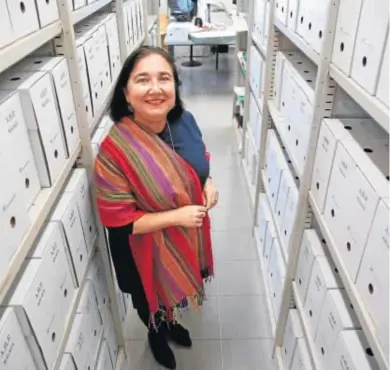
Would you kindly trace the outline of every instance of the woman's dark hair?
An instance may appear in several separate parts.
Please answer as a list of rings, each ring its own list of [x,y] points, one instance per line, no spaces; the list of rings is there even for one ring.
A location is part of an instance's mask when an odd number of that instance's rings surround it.
[[[172,69],[174,78],[176,100],[175,101],[175,105],[168,114],[167,120],[171,123],[173,123],[180,118],[184,110],[184,106],[180,96],[179,85],[179,78],[177,70],[173,60],[165,50],[158,47],[142,46],[129,55],[124,64],[118,78],[111,100],[109,111],[111,119],[116,123],[120,121],[125,117],[131,117],[133,113],[130,111],[128,103],[126,100],[124,92],[127,86],[130,75],[138,62],[149,55],[157,54],[164,58],[170,65]]]

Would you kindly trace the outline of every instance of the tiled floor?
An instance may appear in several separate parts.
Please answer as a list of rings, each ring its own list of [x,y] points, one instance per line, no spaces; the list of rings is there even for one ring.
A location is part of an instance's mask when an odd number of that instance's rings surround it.
[[[271,333],[264,294],[264,288],[260,268],[251,234],[251,217],[249,209],[247,192],[241,168],[238,164],[235,141],[231,118],[232,114],[232,95],[234,55],[221,55],[220,68],[216,73],[214,57],[202,58],[203,65],[197,68],[189,69],[180,68],[183,96],[186,106],[195,116],[202,130],[206,144],[212,155],[212,174],[214,182],[220,190],[220,205],[212,212],[213,228],[213,245],[216,264],[216,276],[213,282],[207,286],[208,300],[201,311],[184,313],[183,322],[190,331],[195,344],[191,350],[174,348],[179,370],[274,370],[270,358],[272,350]],[[146,331],[134,312],[129,315],[127,331],[128,349],[132,366],[131,370],[162,370],[155,364],[146,342]]]

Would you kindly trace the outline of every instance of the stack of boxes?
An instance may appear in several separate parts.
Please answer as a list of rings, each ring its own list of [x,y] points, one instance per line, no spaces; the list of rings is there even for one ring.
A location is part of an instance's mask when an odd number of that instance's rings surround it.
[[[250,52],[250,70],[248,71],[248,75],[250,87],[249,112],[249,117],[248,128],[245,139],[246,143],[245,162],[249,176],[250,182],[253,187],[256,183],[257,179],[257,172],[259,156],[262,120],[262,111],[265,98],[265,83],[266,67],[262,55],[255,46],[252,46]]]
[[[378,304],[378,301],[388,302],[389,290],[388,286],[389,266],[388,262],[389,248],[388,220],[389,210],[388,202],[389,192],[388,188],[389,170],[389,144],[388,135],[371,119],[328,119],[323,121],[316,153],[311,192],[314,203],[323,217],[349,277],[356,286],[371,317],[375,326],[375,331],[382,344],[384,351],[388,353],[388,331],[389,323],[388,304]]]
[[[366,0],[360,0],[356,2],[352,1],[341,1],[339,9],[332,58],[332,62],[346,77],[350,77],[355,81],[370,95],[374,95],[384,104],[389,107],[389,51],[388,40],[389,18],[389,3],[385,0],[379,0],[374,2]]]
[[[389,16],[389,3],[385,0],[379,0],[374,2],[369,0],[344,0],[339,3],[335,36],[333,45],[332,62],[336,68],[342,72],[345,76],[353,79],[367,94],[376,96],[380,103],[389,106],[389,48],[388,44]],[[275,5],[275,17],[282,25],[287,26],[289,30],[298,35],[318,54],[322,54],[329,10],[333,4],[330,0],[323,1],[319,4],[315,4],[310,0],[276,0]]]
[[[100,115],[101,110],[105,108],[105,102],[110,93],[112,85],[116,80],[121,68],[119,46],[119,41],[115,14],[111,13],[103,13],[95,15],[82,23],[76,26],[75,31],[79,68],[84,98],[84,104],[87,117],[90,127],[94,123],[93,117]],[[57,55],[64,54],[64,45],[63,36],[59,36],[55,41],[55,48]]]
[[[142,5],[142,0],[129,0],[124,3],[124,20],[125,26],[127,30],[125,37],[126,37],[126,46],[128,54],[137,46],[144,37],[145,27],[144,25],[146,21],[143,10]],[[115,8],[115,4],[113,4],[114,10]]]
[[[312,369],[309,353],[313,353],[318,369],[377,369],[375,360],[349,298],[350,292],[342,285],[339,268],[353,285],[361,306],[358,310],[367,312],[371,317],[373,335],[378,338],[385,356],[389,357],[389,230],[388,226],[389,208],[389,135],[341,89],[332,82],[325,104],[327,118],[322,120],[316,151],[311,182],[310,201],[329,237],[338,259],[336,268],[324,240],[320,240],[316,229],[307,229],[303,234],[294,285],[297,310],[290,310],[284,334],[282,353],[285,369]],[[275,72],[273,76],[273,99],[267,104],[277,130],[268,129],[265,152],[265,163],[262,176],[266,194],[260,194],[256,229],[259,253],[267,271],[269,291],[276,321],[279,313],[278,291],[283,285],[285,262],[289,257],[291,234],[297,208],[299,181],[305,167],[313,119],[315,92],[317,85],[317,67],[299,51],[279,51],[276,55]],[[388,47],[388,3],[382,0],[374,2],[366,0],[355,2],[342,0],[339,6],[331,69],[336,68],[354,83],[355,89],[382,110],[389,106]],[[328,0],[316,5],[311,0],[276,0],[274,12],[277,26],[281,24],[300,36],[318,54],[322,54],[329,10],[333,4]],[[255,123],[260,113],[255,110],[257,87],[251,72],[249,79],[253,94],[249,100],[249,129],[255,133]],[[258,32],[256,19],[263,14],[263,2],[255,2],[254,33]],[[252,47],[256,68],[267,68],[258,58]]]
[[[283,138],[288,151],[291,156],[299,174],[302,173],[306,159],[314,107],[314,94],[317,69],[301,52],[292,52],[278,52],[276,60],[275,81],[273,104],[277,111],[281,113],[283,119],[278,128],[280,134]]]
[[[269,130],[267,137],[265,167],[263,174],[263,178],[266,188],[266,193],[268,197],[270,209],[274,217],[275,222],[274,226],[280,237],[279,241],[283,250],[283,254],[288,257],[290,250],[290,243],[293,225],[293,221],[295,217],[298,200],[298,186],[295,179],[291,175],[292,171],[290,165],[286,159],[285,154],[281,146],[274,130]]]
[[[280,311],[284,280],[286,271],[285,262],[278,236],[273,220],[268,200],[266,195],[262,194],[259,199],[258,216],[258,229],[255,231],[258,233],[257,237],[259,241],[258,252],[263,261],[263,267],[266,271],[267,281],[265,282],[268,286],[268,290],[270,295],[272,310],[271,320],[276,321]]]
[[[261,49],[266,49],[268,41],[269,28],[270,22],[270,0],[260,0],[254,2],[254,12],[253,29],[253,33],[252,37],[256,42]]]
[[[353,306],[350,302],[338,275],[338,270],[333,264],[327,253],[326,245],[320,241],[317,232],[313,229],[308,229],[304,233],[300,251],[295,279],[297,290],[297,298],[300,302],[300,307],[304,307],[301,314],[308,328],[307,334],[320,369],[342,369],[345,365],[349,368],[370,369],[375,369],[376,365],[371,354],[367,350],[368,346],[363,334]]]

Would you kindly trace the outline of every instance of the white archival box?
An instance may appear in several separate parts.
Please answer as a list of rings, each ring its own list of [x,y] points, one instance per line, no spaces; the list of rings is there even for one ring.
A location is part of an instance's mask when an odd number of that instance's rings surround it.
[[[275,17],[279,19],[281,23],[287,26],[288,16],[288,11],[289,1],[287,0],[279,0],[275,2]]]
[[[299,318],[298,313],[296,309],[290,309],[288,315],[284,333],[282,349],[282,355],[285,368],[290,369],[292,364],[294,354],[296,350],[297,342],[298,344],[298,339],[303,337],[303,333]]]
[[[87,117],[87,120],[91,125],[93,116],[91,97],[88,78],[87,72],[87,68],[84,53],[83,42],[86,40],[81,38],[77,39],[76,37],[77,61],[80,75],[82,90],[83,92],[85,109]],[[63,36],[61,35],[54,38],[54,43],[55,51],[57,55],[65,55],[64,43]],[[43,54],[46,56],[47,52]],[[41,54],[37,56],[42,56]]]
[[[316,151],[312,178],[311,187],[311,191],[318,207],[321,211],[323,211],[331,173],[333,167],[336,148],[338,141],[351,139],[355,136],[366,136],[367,127],[372,128],[375,130],[376,122],[370,119],[350,119],[324,119],[321,124],[320,132]]]
[[[353,130],[354,138],[338,141],[325,204],[324,215],[337,247],[345,264],[347,270],[353,281],[356,281],[357,272],[363,255],[370,227],[377,207],[381,198],[385,198],[389,196],[388,182],[385,177],[389,170],[389,148],[388,137],[383,135],[383,130],[377,125],[364,125],[362,131]]]
[[[67,63],[65,57],[58,56],[60,57],[30,57],[23,60],[17,67],[24,71],[39,71],[51,73],[50,74],[52,78],[56,94],[56,100],[60,113],[68,151],[68,156],[72,155],[80,140],[77,122],[76,111],[72,93],[72,88]]]
[[[44,0],[35,0],[35,2],[37,7],[38,15],[40,26],[42,28],[50,24],[59,19],[59,13],[57,3],[56,1]]]
[[[70,271],[71,270],[75,288],[79,287],[86,272],[89,254],[87,249],[82,227],[82,225],[77,203],[77,194],[72,193],[62,193],[58,202],[50,218],[50,221],[57,223],[61,230],[61,234],[67,249],[65,249]]]
[[[291,171],[288,169],[282,171],[277,200],[275,208],[275,218],[276,226],[282,231],[282,225],[287,203],[287,199],[289,192],[290,188],[296,187]]]
[[[293,359],[291,367],[291,370],[312,370],[311,362],[309,354],[306,343],[304,338],[299,338],[297,341],[296,349],[294,353]]]
[[[81,168],[78,168],[73,170],[73,171],[66,186],[64,191],[76,194],[76,200],[82,224],[85,239],[88,252],[90,252],[96,239],[97,231],[92,205],[92,201],[90,195],[90,190],[87,173],[85,169]]]
[[[78,307],[76,312],[83,315],[87,321],[87,318],[90,324],[90,333],[91,338],[97,338],[97,334],[101,332],[100,331],[102,325],[102,321],[100,313],[98,309],[98,305],[94,287],[91,281],[87,280],[84,287]]]
[[[84,30],[79,29],[75,29],[76,45],[78,46],[82,46],[82,51],[85,62],[87,79],[87,84],[89,80],[89,88],[91,99],[93,114],[93,116],[97,115],[99,110],[101,101],[100,92],[99,82],[98,78],[99,70],[99,61],[96,61],[98,57],[95,54],[95,41],[91,32],[86,33]]]
[[[336,289],[332,290],[328,290],[325,297],[324,303],[322,307],[317,332],[314,340],[319,359],[322,364],[322,368],[326,369],[328,364],[331,362],[332,355],[339,333],[344,330],[360,329],[360,325],[348,296],[344,289]]]
[[[268,283],[270,288],[271,294],[271,299],[274,312],[275,316],[275,320],[279,316],[282,300],[283,287],[284,281],[285,271],[285,267],[283,259],[281,252],[281,247],[279,242],[277,238],[275,238],[273,244],[271,254],[268,277],[269,275]]]
[[[324,243],[321,243],[317,233],[314,229],[308,229],[304,231],[301,244],[300,249],[297,265],[295,280],[297,284],[299,296],[303,305],[305,303],[307,291],[314,261],[318,256],[324,256]]]
[[[300,0],[289,0],[288,19],[288,23],[287,25],[289,29],[295,33],[296,31],[298,17],[299,1]]]
[[[11,307],[4,310],[0,309],[0,341],[1,345],[0,356],[0,366],[1,370],[14,370],[18,369],[29,370],[38,370],[29,347],[29,344],[26,339],[14,310]],[[30,336],[30,342],[35,339]],[[34,345],[37,349],[37,344]]]
[[[265,23],[265,0],[259,0],[254,2],[255,9],[254,10],[254,25],[253,30],[256,40],[258,40],[263,44],[264,31]]]
[[[87,318],[89,317],[79,313],[76,313],[65,349],[65,353],[71,355],[75,364],[77,369],[94,369],[96,351],[97,353],[98,340],[100,333],[97,333],[96,336],[91,336],[91,321]]]
[[[93,109],[92,104],[91,91],[89,85],[87,67],[84,54],[84,49],[83,45],[77,45],[77,58],[79,71],[81,80],[81,84],[84,98],[85,112],[90,126],[93,121]]]
[[[362,330],[347,330],[341,332],[335,345],[335,349],[332,355],[331,362],[328,364],[327,369],[338,370],[342,370],[346,369],[353,370],[377,370],[379,369],[374,356],[370,355],[372,351]]]
[[[298,188],[294,183],[294,186],[290,187],[288,191],[283,219],[282,223],[281,232],[281,236],[283,247],[285,250],[285,255],[288,256],[290,251],[290,245],[292,230],[297,209],[299,192]]]
[[[14,32],[12,28],[9,13],[7,7],[6,0],[0,0],[0,49],[9,44],[13,41],[14,37]]]
[[[1,181],[0,190],[0,251],[1,255],[0,262],[0,283],[7,275],[11,261],[30,225],[30,221],[26,206],[23,201],[23,194],[22,189],[19,184],[18,177],[15,168],[9,166],[8,158],[0,152],[0,167],[2,175],[8,181]]]
[[[105,25],[107,35],[109,52],[111,71],[111,76],[113,82],[116,78],[118,76],[121,69],[120,51],[119,44],[119,38],[116,17],[112,15],[107,21]]]
[[[15,39],[21,38],[39,29],[39,24],[35,0],[23,0],[23,7],[20,6],[20,2],[16,1],[7,1],[7,5],[12,27],[14,33]]]
[[[334,42],[333,46],[332,61],[336,67],[342,71],[346,76],[350,76],[350,73],[352,65],[352,61],[355,48],[355,43],[359,21],[363,0],[344,0],[340,2],[339,7]]]
[[[19,93],[0,92],[0,152],[12,162],[17,174],[18,187],[23,188],[24,201],[26,208],[30,207],[41,189],[36,165],[34,159],[27,128],[20,100]]]
[[[103,266],[100,254],[96,252],[91,262],[90,267],[88,271],[87,279],[92,282],[95,290],[97,301],[98,306],[101,317],[105,324],[105,319],[109,310],[109,300],[108,289],[106,280]]]
[[[63,244],[59,228],[54,225],[48,224],[39,240],[36,248],[30,254],[23,267],[23,274],[9,301],[9,306],[14,308],[24,332],[28,333],[31,327],[40,346],[47,367],[51,368],[55,362],[60,344],[65,328],[64,318],[68,313],[75,293],[72,283],[65,255],[65,248]],[[54,307],[53,302],[58,302]]]
[[[42,187],[50,187],[59,175],[66,161],[66,147],[58,110],[56,105],[54,88],[49,74],[42,72],[25,72],[13,70],[9,70],[2,76],[1,83],[1,89],[9,91],[13,91],[17,90],[19,94],[34,155],[39,176]]]
[[[360,16],[352,65],[351,77],[370,94],[374,96],[378,83],[380,68],[383,59],[383,55],[389,27],[389,5],[388,0],[378,0],[374,1],[368,0],[363,0]]]
[[[312,17],[309,21],[309,26],[311,26],[311,30],[309,32],[309,43],[315,51],[319,54],[323,53],[322,52],[323,43],[325,38],[325,28],[327,24],[329,9],[331,2],[330,0],[323,0],[314,6],[314,3],[311,4],[311,9]]]
[[[342,288],[342,284],[338,275],[337,270],[332,262],[325,256],[317,256],[314,260],[309,283],[304,306],[304,313],[313,339],[316,335],[321,311],[327,291],[331,289],[338,289]]]
[[[365,250],[359,270],[356,283],[357,288],[369,313],[374,324],[376,333],[379,337],[382,347],[387,355],[389,352],[389,199],[385,198],[380,201],[370,230],[368,239]]]

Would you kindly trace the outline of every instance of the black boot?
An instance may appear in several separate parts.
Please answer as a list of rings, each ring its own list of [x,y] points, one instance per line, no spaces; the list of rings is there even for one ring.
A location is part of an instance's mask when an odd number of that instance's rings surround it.
[[[166,334],[163,329],[157,332],[151,329],[148,334],[148,339],[150,348],[155,359],[158,363],[168,369],[172,369],[172,370],[176,369],[176,362],[175,357],[173,352],[169,346]]]
[[[183,326],[178,323],[169,323],[171,324],[167,324],[168,336],[168,338],[178,345],[189,348],[192,346],[192,340],[191,340],[189,331],[183,327]]]

